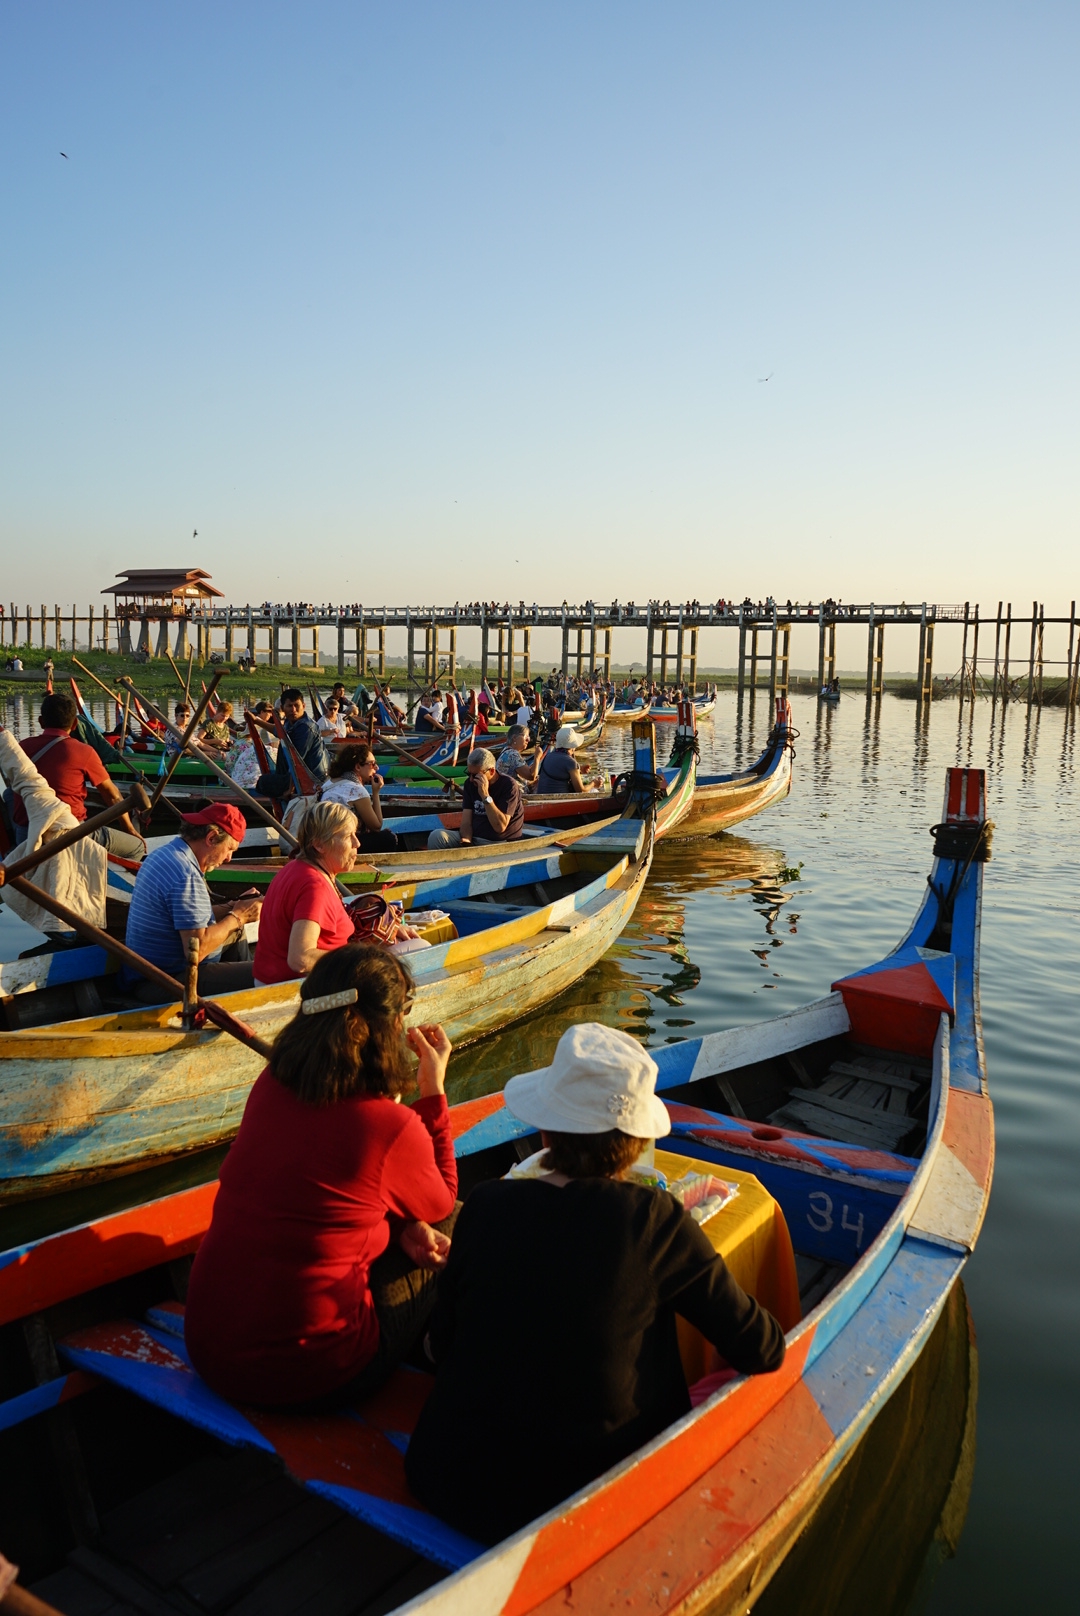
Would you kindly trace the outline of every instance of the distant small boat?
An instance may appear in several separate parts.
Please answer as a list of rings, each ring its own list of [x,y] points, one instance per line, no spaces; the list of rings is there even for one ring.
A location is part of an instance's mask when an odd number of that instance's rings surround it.
[[[833,688],[830,686],[822,686],[819,692],[819,700],[832,704],[838,703],[841,698],[841,691],[837,688]]]

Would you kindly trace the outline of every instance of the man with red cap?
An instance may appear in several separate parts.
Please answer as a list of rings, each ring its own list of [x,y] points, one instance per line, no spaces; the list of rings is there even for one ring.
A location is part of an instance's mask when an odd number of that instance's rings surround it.
[[[141,867],[133,891],[126,933],[127,946],[181,981],[186,969],[191,938],[198,938],[200,963],[198,985],[200,993],[230,992],[253,986],[252,964],[244,933],[245,924],[259,915],[262,898],[246,895],[228,904],[212,904],[205,874],[229,862],[247,830],[245,820],[237,807],[219,802],[196,813],[182,815],[183,826],[178,837],[150,854]],[[145,1002],[163,1002],[163,991],[125,967],[121,979]]]

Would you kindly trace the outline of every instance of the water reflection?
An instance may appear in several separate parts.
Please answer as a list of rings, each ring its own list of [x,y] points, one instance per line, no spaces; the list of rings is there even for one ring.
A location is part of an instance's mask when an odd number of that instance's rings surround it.
[[[781,879],[787,865],[782,851],[735,835],[667,841],[658,846],[649,880],[632,919],[618,942],[586,976],[542,1011],[452,1058],[447,1089],[453,1099],[472,1097],[500,1088],[509,1074],[546,1064],[567,1024],[589,1018],[624,1030],[646,1042],[675,1042],[697,1025],[698,1016],[668,1013],[684,1011],[701,986],[708,953],[701,957],[687,934],[688,908],[709,893],[713,899],[746,905],[756,921],[746,942],[764,968],[773,970],[773,950],[797,930],[798,914],[785,911],[793,896]]]

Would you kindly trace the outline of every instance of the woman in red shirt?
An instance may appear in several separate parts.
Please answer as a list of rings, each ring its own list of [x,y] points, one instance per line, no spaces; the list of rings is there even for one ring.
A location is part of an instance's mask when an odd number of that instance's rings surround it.
[[[192,1363],[207,1382],[225,1397],[258,1405],[325,1408],[370,1394],[421,1339],[434,1301],[436,1271],[445,1264],[458,1181],[443,1082],[451,1045],[442,1027],[404,1028],[412,982],[401,960],[377,947],[355,946],[325,955],[301,986],[301,1011],[278,1035],[268,1064],[251,1091],[238,1135],[223,1165],[211,1225],[196,1257],[189,1284],[185,1332]],[[405,1044],[419,1057],[419,1099],[413,1107],[396,1103],[413,1082]]]
[[[353,923],[346,910],[334,877],[353,868],[358,850],[357,819],[343,803],[317,803],[306,811],[299,827],[300,852],[270,882],[260,916],[259,935],[254,957],[254,978],[256,985],[267,985],[307,975],[324,953],[350,943],[354,933]]]

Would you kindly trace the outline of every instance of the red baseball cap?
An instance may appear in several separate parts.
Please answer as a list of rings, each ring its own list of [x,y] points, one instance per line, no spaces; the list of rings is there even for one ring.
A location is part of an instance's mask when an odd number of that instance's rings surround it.
[[[214,825],[222,829],[238,843],[242,842],[248,828],[243,815],[237,807],[227,803],[215,803],[195,813],[182,814],[180,817],[188,824],[205,826]]]

